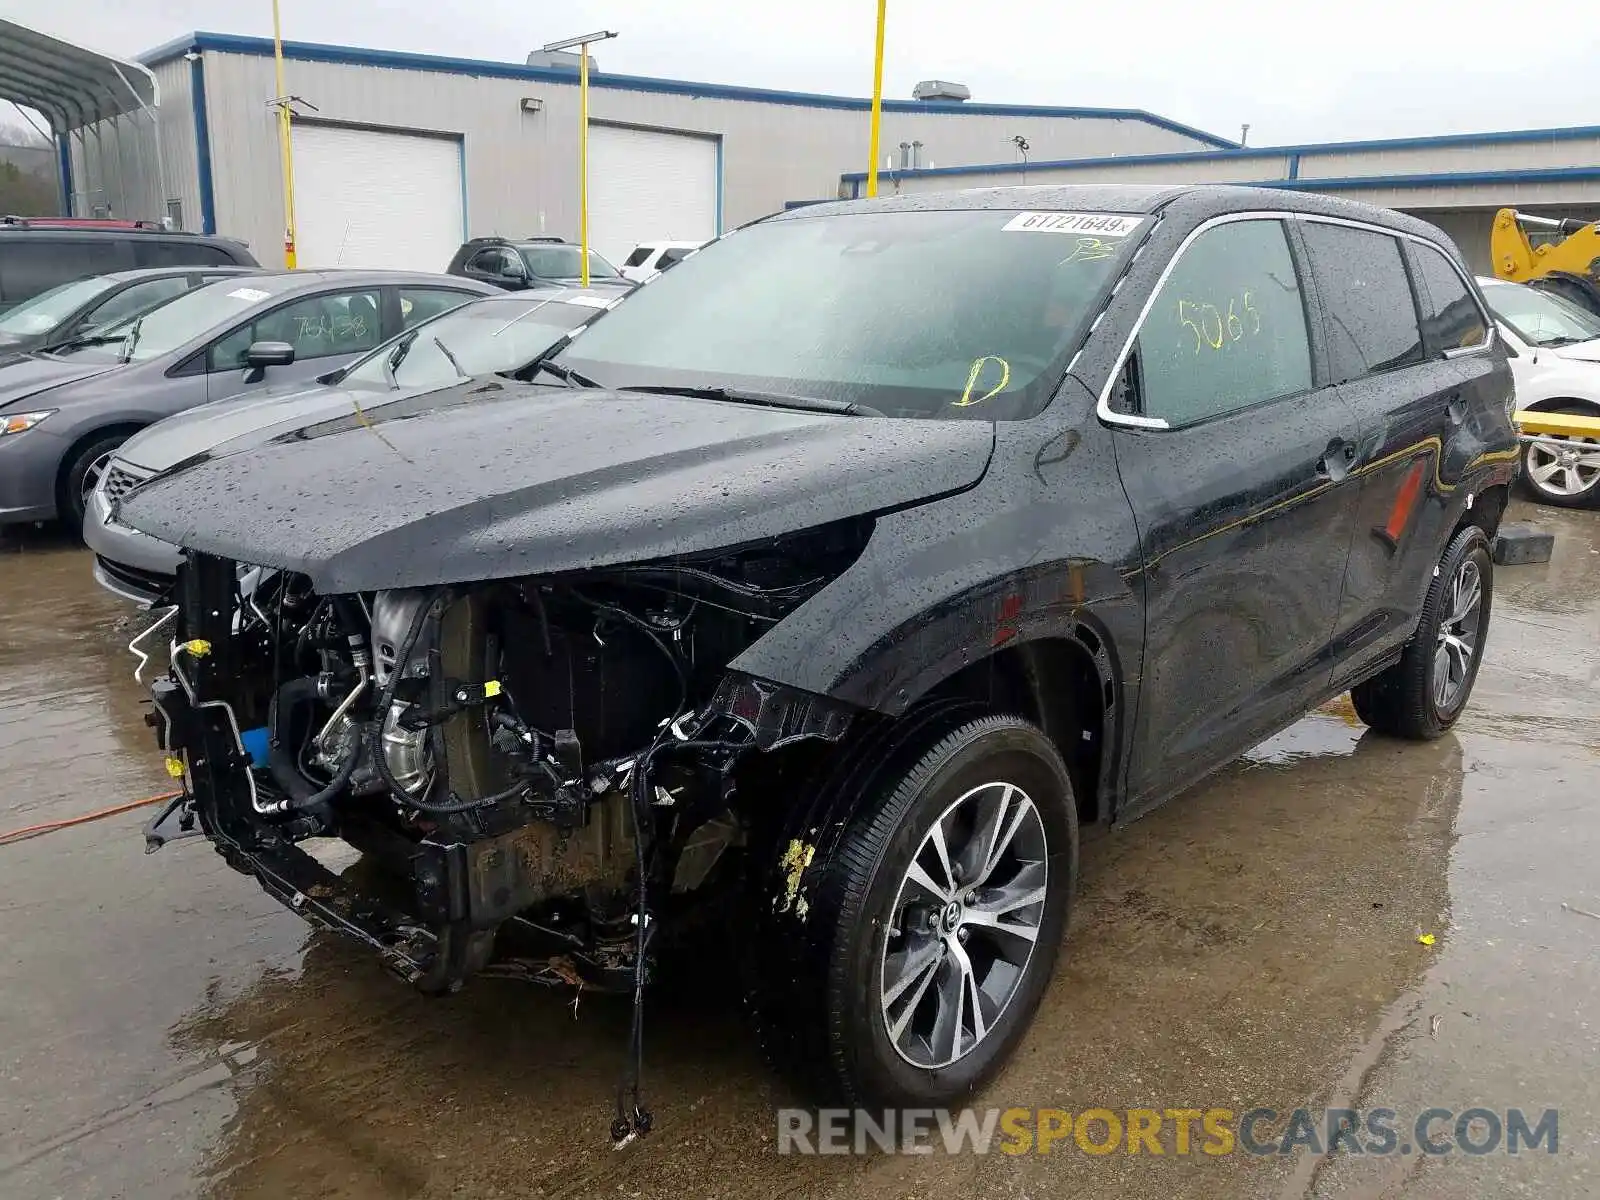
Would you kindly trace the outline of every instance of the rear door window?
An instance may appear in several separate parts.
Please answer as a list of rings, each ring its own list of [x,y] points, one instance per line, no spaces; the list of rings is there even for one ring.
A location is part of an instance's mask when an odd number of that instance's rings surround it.
[[[1365,229],[1307,220],[1301,223],[1326,318],[1332,381],[1338,383],[1423,362],[1424,350],[1416,305],[1398,237]]]
[[[1484,345],[1488,330],[1482,311],[1462,276],[1441,251],[1425,244],[1413,243],[1410,247],[1420,286],[1418,297],[1422,312],[1422,329],[1428,354],[1438,354]]]
[[[401,330],[408,329],[421,322],[473,299],[474,295],[455,290],[402,286],[398,289]]]
[[[1182,254],[1156,296],[1138,336],[1140,411],[1177,427],[1305,391],[1312,386],[1312,364],[1305,309],[1295,265],[1281,220],[1255,219],[1224,223],[1199,235]]]

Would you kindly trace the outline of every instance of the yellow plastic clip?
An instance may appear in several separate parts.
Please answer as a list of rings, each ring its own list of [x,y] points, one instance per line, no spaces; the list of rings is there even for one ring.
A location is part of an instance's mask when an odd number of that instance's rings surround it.
[[[181,644],[180,648],[193,657],[198,658],[204,657],[211,652],[212,646],[208,640],[196,638]]]
[[[183,762],[179,759],[171,755],[165,757],[165,767],[168,775],[175,779],[180,779],[184,777],[185,773],[185,768]]]
[[[1010,370],[1008,362],[999,356],[982,356],[973,361],[964,390],[960,399],[951,403],[955,406],[964,407],[981,403],[991,398],[1003,390],[1009,382]],[[972,394],[987,363],[992,362],[999,363],[1002,373],[1000,382],[988,392],[974,399]]]
[[[499,696],[502,692],[502,686],[500,681],[496,680],[490,680],[485,682],[484,687],[484,695],[486,699]]]

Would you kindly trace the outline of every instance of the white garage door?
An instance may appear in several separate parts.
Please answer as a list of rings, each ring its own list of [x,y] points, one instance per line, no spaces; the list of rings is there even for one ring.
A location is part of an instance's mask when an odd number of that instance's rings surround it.
[[[590,237],[595,249],[617,266],[638,242],[654,240],[699,241],[716,236],[717,185],[717,141],[709,138],[592,124],[589,133]]]
[[[357,267],[443,271],[463,240],[461,144],[449,139],[311,125],[296,125],[293,136],[296,216],[298,228],[298,264],[302,267]]]

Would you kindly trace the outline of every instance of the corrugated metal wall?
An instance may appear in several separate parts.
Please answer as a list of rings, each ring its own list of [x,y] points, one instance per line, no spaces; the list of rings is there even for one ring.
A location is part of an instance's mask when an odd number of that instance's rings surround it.
[[[577,88],[574,84],[293,60],[286,61],[287,90],[318,107],[308,118],[391,129],[460,134],[464,142],[466,211],[470,234],[576,234]],[[841,173],[864,165],[868,122],[859,111],[595,87],[591,91],[591,120],[706,134],[723,139],[723,229],[781,209],[787,200],[834,197]],[[281,180],[274,125],[266,103],[276,93],[270,58],[206,50],[204,60],[218,231],[248,238],[264,262],[282,234]],[[896,155],[899,142],[921,140],[924,165],[991,161],[1010,152],[1012,136],[1026,136],[1035,155],[1059,157],[1170,152],[1198,148],[1197,139],[1146,122],[1108,119],[889,112],[883,117],[883,153]],[[541,112],[523,112],[523,98],[540,100]]]
[[[159,88],[159,105],[153,121],[143,110],[95,123],[71,134],[72,161],[73,215],[159,221],[168,216],[168,198],[180,199],[184,228],[200,229],[193,114],[188,65],[182,58],[152,68]],[[161,152],[155,152],[159,136]]]
[[[163,205],[167,199],[177,199],[181,212],[181,227],[198,233],[202,230],[201,205],[198,180],[196,140],[190,63],[180,58],[155,66],[152,70],[160,90],[159,129],[166,176]]]

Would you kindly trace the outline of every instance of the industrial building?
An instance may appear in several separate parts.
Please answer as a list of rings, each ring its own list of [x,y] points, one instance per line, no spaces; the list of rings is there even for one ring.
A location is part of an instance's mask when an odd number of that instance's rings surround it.
[[[464,237],[492,234],[576,236],[579,108],[577,66],[494,62],[285,42],[285,90],[294,100],[293,162],[299,261],[302,266],[356,265],[441,269]],[[591,237],[598,251],[616,257],[647,238],[704,239],[793,202],[835,197],[841,172],[867,160],[867,100],[594,72],[591,76],[590,187]],[[270,253],[284,232],[271,41],[199,32],[141,56],[158,85],[161,140],[173,211],[188,227],[233,234]],[[882,138],[888,148],[914,144],[917,163],[933,166],[987,162],[1004,153],[1018,136],[1056,158],[1161,153],[1226,147],[1224,140],[1141,111],[992,105],[948,99],[949,89],[933,88],[934,99],[885,101]],[[84,152],[74,151],[73,170],[85,170]]]
[[[903,193],[1024,183],[1049,184],[1095,182],[1232,183],[1331,193],[1407,212],[1438,225],[1453,237],[1475,270],[1490,275],[1489,236],[1495,210],[1509,206],[1530,214],[1593,219],[1600,215],[1600,127],[1563,128],[1252,148],[1211,148],[1197,151],[1047,159],[997,161],[984,165],[944,165],[892,172],[879,180],[881,191]],[[841,195],[862,195],[865,174],[854,171],[842,175]]]
[[[482,61],[290,41],[283,44],[285,97],[293,110],[294,191],[299,265],[441,269],[464,237],[490,235],[578,235],[579,89],[576,57],[531,53],[524,62]],[[1600,128],[1590,127],[1250,148],[1141,110],[1001,105],[966,98],[962,86],[928,81],[909,99],[884,100],[882,190],[907,192],[1028,182],[1225,182],[1332,192],[1415,213],[1446,228],[1479,270],[1486,270],[1489,223],[1500,206],[1557,216],[1600,216]],[[194,33],[124,63],[1,21],[0,94],[44,111],[58,147],[63,200],[71,214],[161,219],[179,227],[242,237],[265,262],[278,258],[286,231],[275,103],[280,99],[269,39]],[[589,231],[596,248],[615,260],[640,240],[701,240],[786,206],[863,193],[868,152],[868,100],[614,74],[591,70]]]

